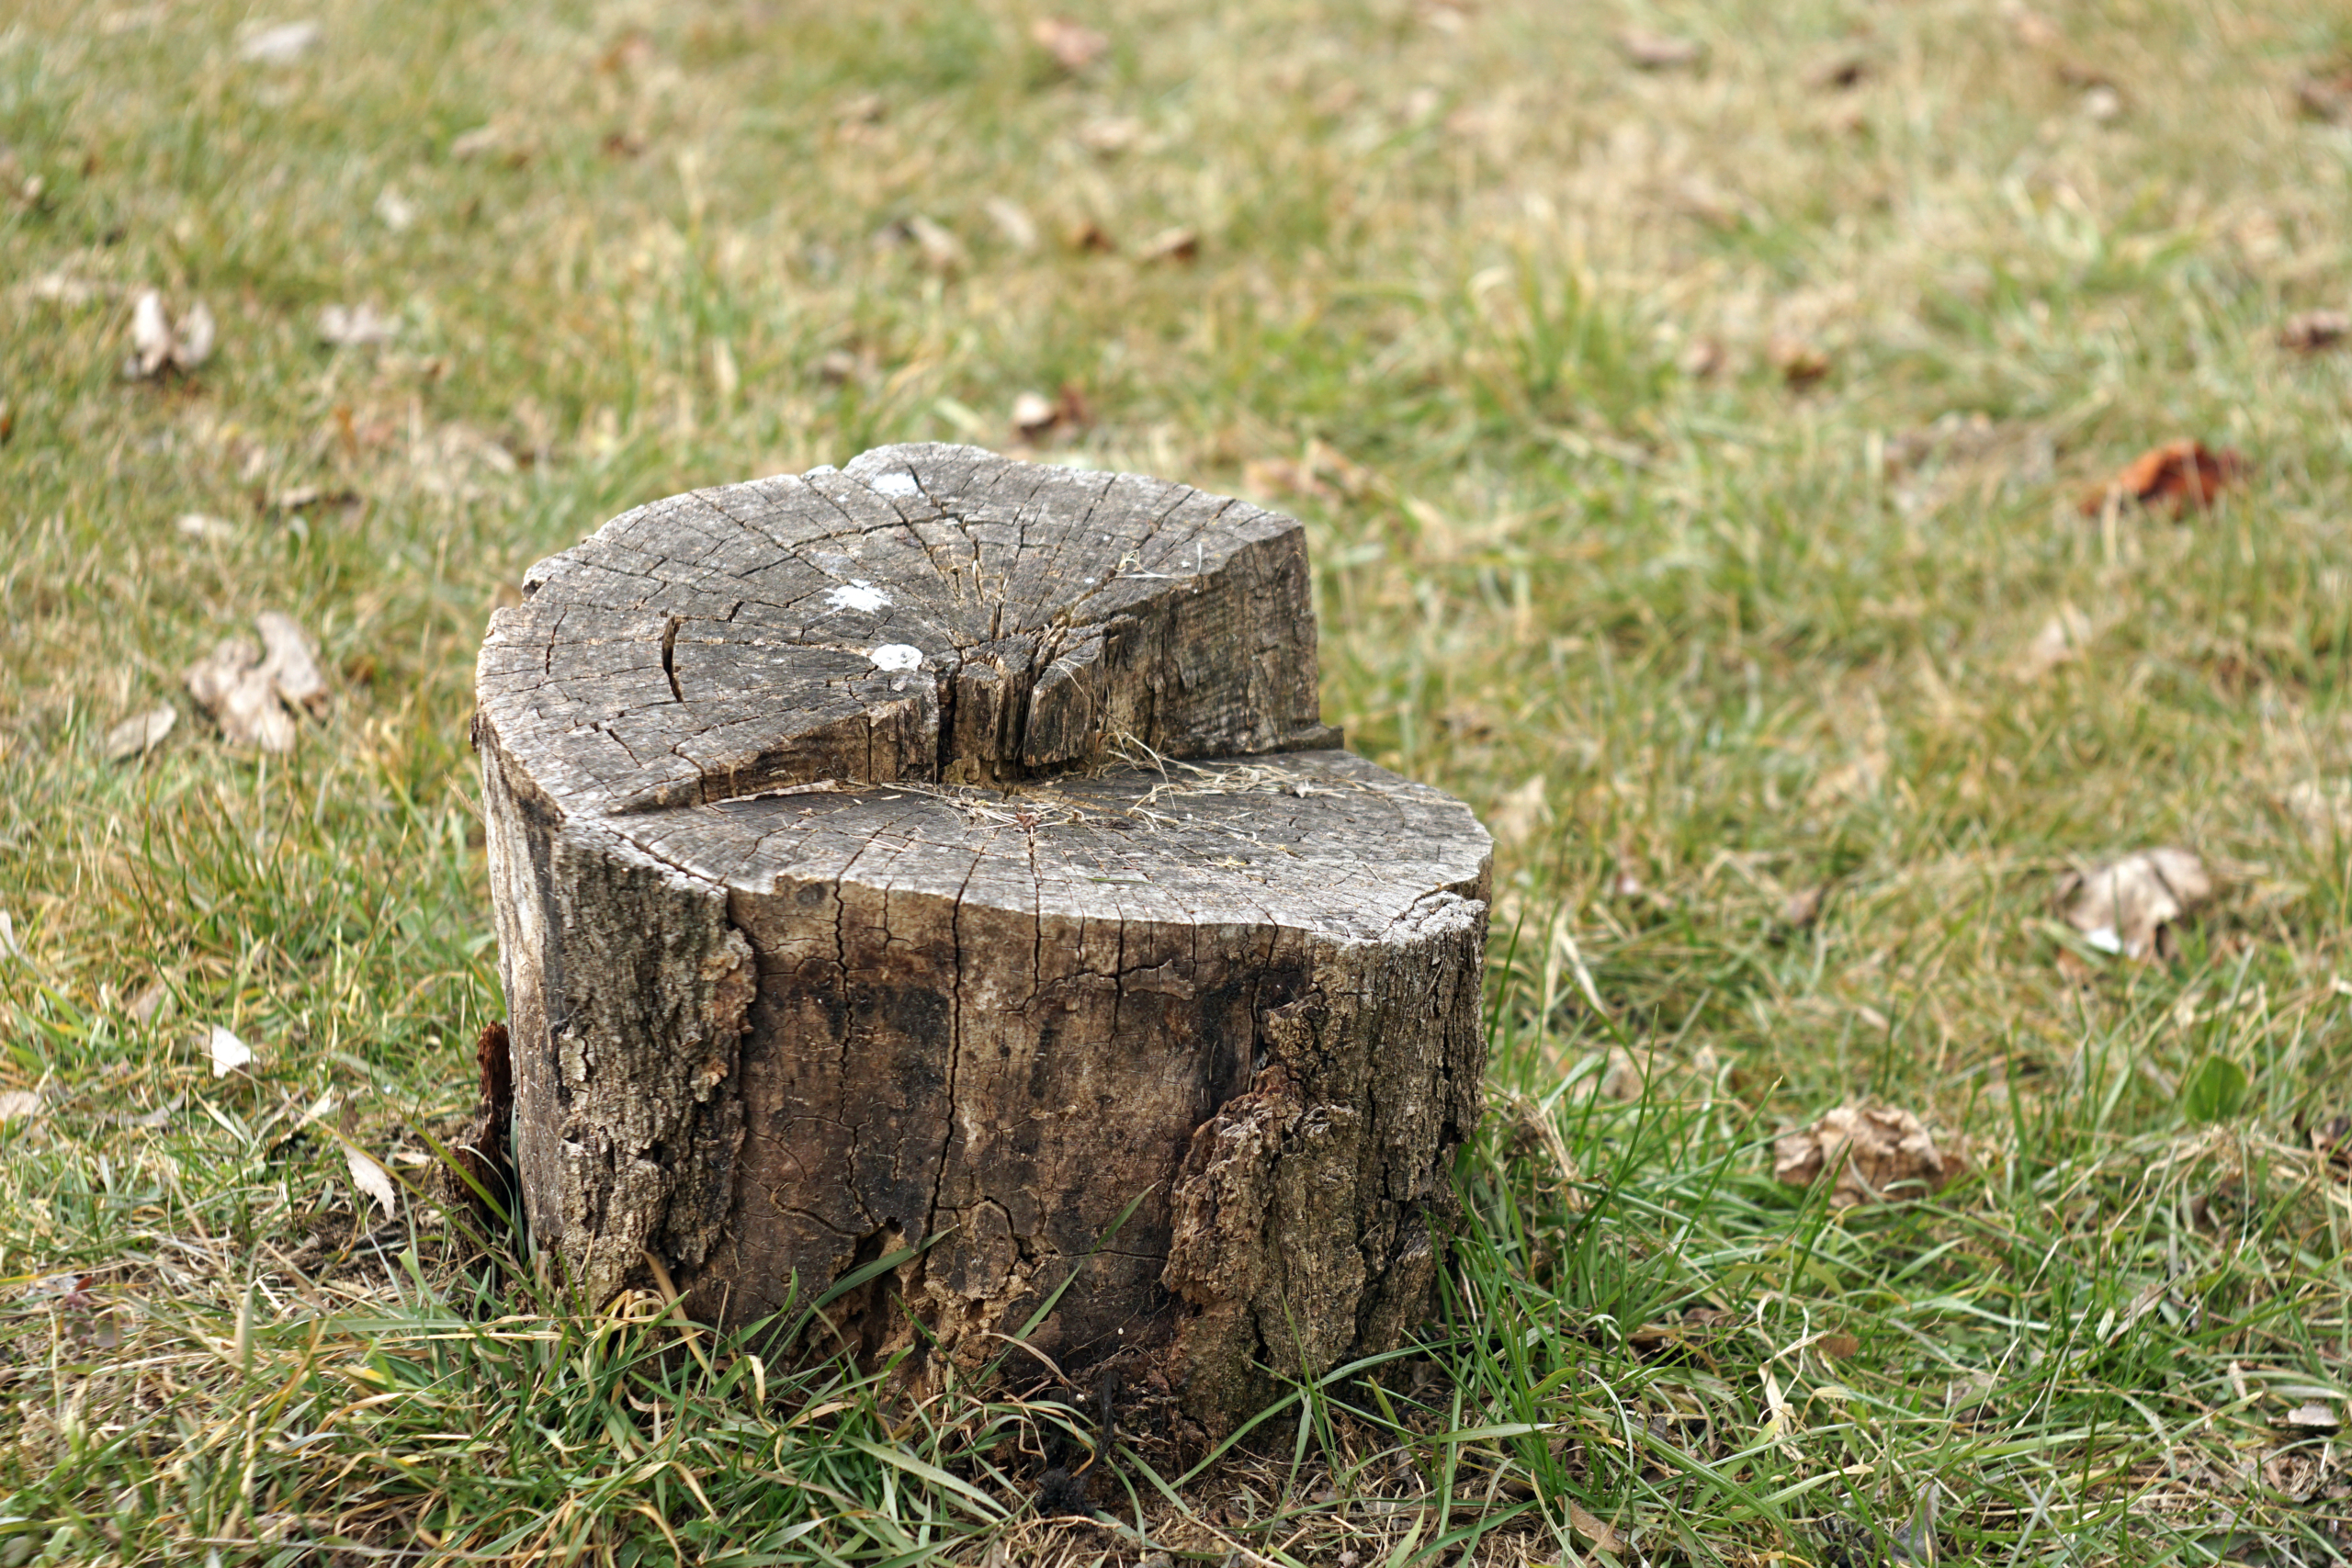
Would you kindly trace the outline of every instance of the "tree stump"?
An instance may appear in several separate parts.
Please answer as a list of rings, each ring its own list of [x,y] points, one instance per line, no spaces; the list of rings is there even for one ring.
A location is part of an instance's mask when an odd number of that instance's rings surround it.
[[[829,469],[688,493],[630,512],[527,574],[523,604],[496,612],[480,660],[477,728],[514,1075],[514,1156],[529,1231],[599,1303],[626,1288],[675,1288],[704,1322],[749,1325],[906,1246],[921,1253],[828,1309],[833,1341],[929,1380],[993,1359],[1057,1289],[1069,1286],[1027,1343],[1063,1374],[1162,1392],[1215,1430],[1255,1405],[1273,1371],[1311,1374],[1396,1341],[1426,1310],[1453,1201],[1448,1156],[1478,1115],[1484,1050],[1478,1001],[1490,840],[1462,804],[1344,753],[1321,722],[1304,532],[1294,520],[1166,481],[1018,463],[968,447],[903,445]]]

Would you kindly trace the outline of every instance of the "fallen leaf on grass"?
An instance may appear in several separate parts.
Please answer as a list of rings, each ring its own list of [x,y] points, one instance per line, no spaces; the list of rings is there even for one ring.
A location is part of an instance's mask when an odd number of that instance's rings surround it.
[[[1146,129],[1143,121],[1133,117],[1104,117],[1089,121],[1079,129],[1076,139],[1089,151],[1104,157],[1111,157],[1133,148],[1144,138]]]
[[[1802,389],[1818,382],[1829,373],[1831,361],[1826,350],[1808,340],[1792,337],[1775,337],[1769,346],[1769,357],[1786,383],[1792,388]]]
[[[1841,1210],[1869,1202],[1921,1197],[1942,1188],[1962,1168],[1959,1156],[1939,1150],[1928,1128],[1911,1111],[1893,1107],[1841,1106],[1826,1112],[1813,1126],[1781,1136],[1775,1143],[1775,1177],[1784,1185],[1810,1188],[1826,1170],[1836,1169],[1830,1202]]]
[[[1073,382],[1065,382],[1053,400],[1035,391],[1024,391],[1017,396],[1012,409],[1012,423],[1016,433],[1033,441],[1055,429],[1076,430],[1093,423],[1093,412],[1082,390]]]
[[[1570,1524],[1575,1530],[1589,1540],[1596,1551],[1621,1557],[1625,1554],[1625,1542],[1612,1527],[1572,1500],[1567,1500],[1567,1511]]]
[[[1088,219],[1076,224],[1067,232],[1067,243],[1070,249],[1085,253],[1104,254],[1116,252],[1116,243],[1100,223]]]
[[[2295,90],[2299,108],[2306,117],[2333,124],[2352,124],[2352,65],[2316,70],[2297,81]]]
[[[983,210],[1006,242],[1015,250],[1025,252],[1035,250],[1038,242],[1038,232],[1034,220],[1021,205],[1005,197],[992,196],[982,202]]]
[[[200,301],[192,303],[175,323],[168,314],[160,290],[142,290],[134,301],[131,329],[132,354],[125,366],[125,377],[134,379],[153,378],[167,370],[190,373],[209,358],[216,343],[217,325],[208,307]]]
[[[1197,260],[1201,249],[1197,231],[1187,227],[1173,227],[1160,231],[1145,242],[1136,252],[1139,258],[1148,261],[1170,260],[1188,264]]]
[[[2170,501],[2177,513],[2210,507],[2223,489],[2241,479],[2247,468],[2245,457],[2232,447],[2212,451],[2199,441],[2184,438],[2146,450],[2127,466],[2107,485],[2086,493],[2078,506],[2083,516],[2098,516],[2111,500],[2132,500],[2149,506]]]
[[[125,719],[109,729],[105,739],[104,752],[107,761],[117,762],[126,761],[157,746],[169,735],[176,724],[177,711],[169,705],[164,705]]]
[[[289,615],[275,610],[260,612],[255,623],[266,650],[261,668],[274,682],[278,694],[289,706],[300,706],[316,716],[323,716],[329,702],[326,684],[317,662],[314,647],[299,624]]]
[[[0,1122],[28,1120],[38,1114],[41,1108],[40,1096],[29,1091],[13,1090],[0,1093]]]
[[[175,530],[183,536],[193,539],[228,540],[236,537],[238,531],[235,525],[226,520],[202,513],[183,513],[175,520]]]
[[[2056,26],[2018,0],[2007,0],[2000,9],[2018,41],[2030,48],[2052,51],[2064,44],[2064,35]]]
[[[2281,347],[2294,352],[2311,353],[2335,346],[2352,333],[2352,314],[2335,310],[2316,310],[2291,316],[2282,326],[2278,340]]]
[[[306,19],[261,28],[246,38],[238,50],[239,60],[249,63],[277,64],[291,63],[317,45],[322,34],[321,25],[315,21]]]
[[[256,1059],[252,1049],[230,1030],[218,1025],[210,1027],[208,1043],[208,1053],[213,1077],[217,1078],[248,1066]]]
[[[419,215],[419,209],[415,203],[403,196],[396,187],[387,186],[379,194],[373,207],[374,215],[390,229],[396,232],[404,231],[413,226]]]
[[[372,303],[364,303],[355,306],[329,305],[320,310],[318,327],[319,341],[332,346],[346,347],[380,345],[395,340],[401,328],[397,319],[380,312]]]
[[[272,677],[261,668],[260,652],[248,638],[223,638],[210,654],[188,669],[184,680],[190,695],[216,719],[227,742],[235,747],[255,747],[266,752],[282,753],[291,750],[297,736],[293,721],[279,702]]]
[[[1628,62],[1640,70],[1657,72],[1697,67],[1705,59],[1705,46],[1695,39],[1638,28],[1627,28],[1617,33],[1614,42]]]
[[[1852,1335],[1841,1333],[1830,1333],[1823,1336],[1816,1344],[1825,1359],[1849,1359],[1858,1355],[1861,1348],[1860,1340]]]
[[[1514,847],[1529,839],[1550,816],[1546,801],[1547,780],[1543,773],[1535,773],[1503,796],[1491,815],[1489,828],[1497,843]]]
[[[2094,633],[2088,617],[2070,604],[2062,605],[2044,624],[2016,659],[2011,671],[2017,679],[2026,682],[2037,681],[2060,665],[2081,658]]]
[[[1871,73],[1871,62],[1868,56],[1859,53],[1845,53],[1833,56],[1815,66],[1805,74],[1805,85],[1815,92],[1850,90],[1861,85]]]
[[[1808,930],[1817,921],[1828,890],[1826,886],[1816,886],[1792,893],[1781,904],[1779,914],[1783,923],[1795,930]]]
[[[355,1185],[364,1193],[378,1203],[388,1220],[395,1213],[396,1193],[392,1179],[384,1167],[354,1145],[346,1144],[345,1147],[347,1166]]]
[[[2158,955],[2170,959],[2176,944],[2171,928],[2214,892],[2211,877],[2198,856],[2182,849],[2165,847],[2135,852],[2088,871],[2069,875],[2058,890],[2065,920],[2094,947],[2134,960]]]
[[[2332,1431],[2342,1424],[2339,1414],[2334,1404],[2315,1402],[2297,1405],[2286,1414],[2285,1420],[2287,1425],[2312,1429]]]
[[[1711,336],[1702,336],[1690,341],[1677,359],[1678,367],[1685,376],[1694,378],[1705,378],[1713,376],[1724,367],[1727,357],[1723,343]]]
[[[1067,18],[1050,16],[1040,19],[1032,27],[1031,37],[1063,71],[1074,73],[1083,71],[1103,56],[1111,47],[1111,40],[1105,34]]]
[[[1025,390],[1015,398],[1012,411],[1012,423],[1017,434],[1034,439],[1050,431],[1057,417],[1055,404],[1040,393]]]

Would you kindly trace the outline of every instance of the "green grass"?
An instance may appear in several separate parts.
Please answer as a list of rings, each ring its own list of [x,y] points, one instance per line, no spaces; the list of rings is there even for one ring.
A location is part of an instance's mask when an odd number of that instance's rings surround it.
[[[2053,42],[1992,5],[1698,0],[1670,8],[1306,0],[1072,8],[1114,40],[1088,73],[1059,74],[1008,4],[344,6],[292,64],[240,62],[254,16],[193,1],[0,14],[0,592],[9,635],[0,683],[0,1085],[41,1107],[0,1124],[0,1562],[1566,1562],[1606,1524],[1616,1562],[1857,1564],[1911,1555],[2063,1565],[2341,1562],[2352,1551],[2347,1433],[2290,1421],[2313,1403],[2352,1413],[2352,1173],[2325,1143],[2352,1097],[2352,358],[2276,347],[2289,313],[2352,304],[2352,130],[2297,117],[2294,80],[2352,52],[2340,8],[2143,0],[2049,8]],[[644,499],[919,438],[1010,443],[1013,396],[1069,383],[1095,412],[1052,456],[1253,491],[1307,520],[1317,563],[1328,714],[1371,757],[1460,793],[1498,823],[1491,1114],[1460,1173],[1471,1216],[1422,1350],[1308,1384],[1207,1469],[1142,1441],[1122,1454],[1116,1526],[1038,1521],[1037,1474],[1082,1446],[1075,1416],[985,1382],[916,1406],[842,1372],[766,1369],[636,1300],[602,1317],[537,1284],[492,1297],[412,1198],[389,1225],[352,1190],[346,1141],[415,1182],[468,1107],[470,1042],[498,1001],[467,733],[473,647],[526,565]],[[2157,842],[2191,847],[2224,875],[2171,964],[2064,967],[2050,899],[2066,868]],[[187,663],[275,605],[320,635],[336,704],[288,760],[225,751],[178,690]],[[1917,1110],[1970,1160],[1932,1201],[1844,1211],[1772,1180],[1773,1135],[1863,1096]],[[2079,515],[2075,501],[2143,447],[2183,434],[2245,450],[2253,472],[2212,513]],[[124,381],[130,296],[147,285],[211,306],[221,347],[193,378]],[[1698,73],[1633,71],[1609,40],[1630,23],[1706,43]],[[383,349],[319,345],[318,308],[372,299],[402,323]],[[107,728],[163,701],[183,717],[158,752],[109,765]],[[2021,676],[2024,647],[2067,605],[2092,627],[2083,658]],[[202,1042],[218,1023],[256,1047],[251,1077],[213,1079]],[[1653,1061],[1638,1100],[1594,1093],[1615,1052]],[[921,215],[956,236],[944,265],[889,227]],[[1197,263],[1144,259],[1147,238],[1193,228]],[[1775,343],[1816,350],[1827,373],[1792,387]],[[268,501],[305,485],[352,499],[288,513]],[[1039,236],[1024,250],[988,212],[1016,202]],[[1125,152],[1090,151],[1088,127],[1135,120]],[[1850,90],[1809,85],[1848,54],[1866,67]]]

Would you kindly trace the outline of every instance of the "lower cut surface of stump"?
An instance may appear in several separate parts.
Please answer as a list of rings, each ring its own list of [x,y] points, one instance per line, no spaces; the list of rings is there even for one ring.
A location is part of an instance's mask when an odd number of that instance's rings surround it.
[[[1109,1375],[1221,1427],[1269,1393],[1268,1371],[1311,1374],[1394,1341],[1425,1312],[1452,1206],[1449,1156],[1476,1118],[1484,1056],[1477,994],[1490,841],[1459,802],[1317,742],[1311,626],[1296,524],[1153,481],[1034,471],[961,448],[895,448],[853,463],[890,500],[939,513],[916,534],[982,544],[943,582],[850,575],[869,534],[899,535],[818,483],[759,490],[835,521],[741,524],[740,537],[791,536],[791,559],[852,558],[810,602],[869,619],[922,591],[933,640],[851,664],[832,649],[920,630],[778,633],[778,613],[721,615],[725,518],[758,499],[713,491],[681,538],[631,524],[632,589],[594,541],[534,573],[547,586],[492,631],[479,727],[515,1084],[514,1165],[533,1234],[594,1297],[673,1281],[698,1317],[735,1328],[758,1323],[895,1251],[912,1258],[828,1308],[812,1347],[892,1355],[926,1380],[993,1360],[1058,1291],[1023,1353],[1074,1381]],[[986,500],[1056,488],[1092,505],[999,529]],[[730,663],[768,670],[785,711],[687,679]],[[965,581],[1029,584],[1023,620],[956,593]],[[781,581],[770,553],[738,554],[736,575]],[[910,570],[943,557],[878,551]]]

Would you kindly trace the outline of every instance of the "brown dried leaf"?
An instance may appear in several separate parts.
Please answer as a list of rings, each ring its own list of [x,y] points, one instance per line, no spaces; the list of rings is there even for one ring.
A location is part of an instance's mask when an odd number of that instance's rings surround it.
[[[2291,316],[2282,326],[2278,337],[2279,346],[2294,352],[2311,353],[2336,346],[2352,333],[2352,314],[2335,310],[2316,310]]]
[[[1064,72],[1080,73],[1099,61],[1111,48],[1111,40],[1105,34],[1065,17],[1050,17],[1039,19],[1032,28],[1031,37]]]
[[[1036,391],[1023,391],[1015,398],[1012,411],[1012,423],[1016,432],[1034,440],[1048,432],[1057,421],[1058,412],[1053,401]]]
[[[1067,243],[1071,249],[1082,252],[1102,254],[1114,252],[1117,248],[1116,243],[1099,223],[1091,220],[1085,220],[1070,228],[1067,235]]]
[[[289,615],[278,611],[265,611],[256,616],[256,626],[266,650],[260,668],[273,682],[287,705],[305,709],[315,716],[322,716],[329,703],[326,683],[317,661],[314,646],[300,626]]]
[[[2170,928],[2211,896],[2215,885],[2199,858],[2186,850],[2165,847],[2139,852],[2065,879],[2059,891],[2064,919],[2095,947],[2134,960],[2172,955],[2174,942]]]
[[[1569,1521],[1573,1529],[1590,1542],[1595,1550],[1614,1556],[1623,1557],[1625,1553],[1625,1542],[1614,1529],[1571,1499],[1566,1502]]]
[[[218,645],[212,654],[190,667],[184,677],[187,688],[197,702],[214,716],[229,744],[280,753],[291,750],[295,740],[294,722],[280,703],[273,675],[261,667],[259,651],[245,638],[226,638]]]
[[[2012,664],[2012,672],[2019,681],[2037,681],[2060,665],[2081,658],[2095,632],[2087,617],[2071,604],[2064,604],[2044,624]]]
[[[104,753],[107,761],[117,762],[127,761],[160,744],[176,725],[177,710],[166,705],[125,719],[112,728],[105,738]]]
[[[373,303],[364,302],[356,306],[327,305],[320,310],[318,328],[319,341],[332,346],[375,346],[390,343],[399,335],[401,327],[398,319],[382,313]]]
[[[1641,70],[1653,72],[1693,68],[1705,60],[1705,46],[1695,39],[1639,28],[1626,28],[1617,34],[1614,41],[1629,63]]]
[[[2338,66],[2316,71],[2298,80],[2295,90],[2299,109],[2308,118],[2336,125],[2352,124],[2352,67]]]
[[[131,330],[132,353],[124,368],[127,378],[154,378],[168,370],[190,373],[208,359],[215,345],[217,327],[209,310],[201,301],[191,304],[175,324],[169,316],[160,290],[145,289],[134,299]]]
[[[1831,368],[1831,361],[1826,350],[1809,340],[1780,335],[1771,340],[1768,351],[1770,361],[1789,386],[1801,389],[1812,385],[1826,377]]]
[[[384,1167],[355,1145],[345,1144],[345,1148],[348,1168],[356,1187],[379,1205],[385,1217],[389,1219],[395,1213],[396,1194],[391,1179]]]
[[[1928,1129],[1909,1111],[1886,1106],[1841,1106],[1826,1112],[1813,1126],[1783,1135],[1775,1143],[1775,1178],[1785,1185],[1808,1188],[1827,1170],[1836,1170],[1830,1202],[1839,1208],[1925,1196],[1942,1188],[1962,1167],[1959,1155],[1939,1149]]]
[[[1830,1333],[1823,1336],[1817,1342],[1817,1348],[1826,1359],[1849,1359],[1860,1353],[1860,1342],[1856,1337],[1842,1333]]]
[[[1200,251],[1200,240],[1196,231],[1188,227],[1170,227],[1154,235],[1144,243],[1136,254],[1142,259],[1148,261],[1170,260],[1188,264],[1197,260]]]
[[[2109,484],[2086,493],[2078,506],[2083,515],[2097,516],[2112,499],[2128,499],[2149,506],[2170,501],[2177,513],[2210,507],[2223,489],[2242,479],[2247,466],[2245,457],[2233,449],[2209,450],[2200,441],[2184,438],[2148,449],[2125,467]]]

